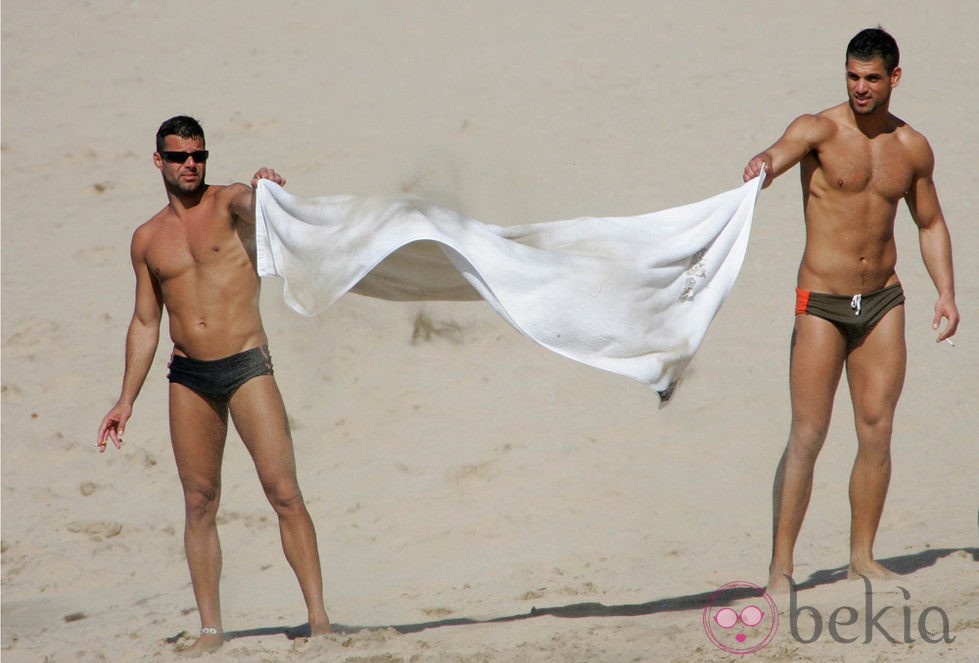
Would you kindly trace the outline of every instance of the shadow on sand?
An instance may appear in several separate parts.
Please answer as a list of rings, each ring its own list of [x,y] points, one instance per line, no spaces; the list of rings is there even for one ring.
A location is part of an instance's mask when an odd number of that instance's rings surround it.
[[[659,599],[639,604],[608,605],[592,602],[532,609],[527,613],[480,620],[465,618],[456,618],[410,624],[361,626],[355,625],[333,624],[334,633],[351,634],[366,630],[380,630],[389,628],[403,634],[415,633],[430,629],[443,627],[518,621],[544,616],[571,618],[636,616],[679,611],[703,609],[712,598],[714,604],[722,604],[760,595],[760,591],[747,587],[735,587],[719,593],[715,591]],[[878,560],[898,575],[907,575],[934,565],[938,560],[963,550],[979,562],[979,548],[945,548],[924,550],[917,553]],[[289,627],[264,627],[225,632],[225,640],[272,635],[284,635],[290,639],[308,637],[310,633],[308,624]],[[798,592],[846,580],[847,567],[843,567],[816,571],[806,580],[796,585]],[[185,633],[167,638],[168,642],[177,642]]]

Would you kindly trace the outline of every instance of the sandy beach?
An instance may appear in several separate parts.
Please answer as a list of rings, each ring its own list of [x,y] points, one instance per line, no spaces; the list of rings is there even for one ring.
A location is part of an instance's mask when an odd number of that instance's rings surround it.
[[[936,292],[920,258],[916,228],[905,206],[897,214],[898,272],[906,291],[908,371],[893,438],[893,477],[874,553],[900,577],[871,587],[845,580],[849,531],[848,479],[856,444],[848,391],[843,380],[796,554],[797,595],[779,600],[779,625],[770,642],[750,657],[773,661],[972,661],[979,650],[979,543],[977,539],[979,372],[976,159],[979,43],[974,2],[828,1],[803,7],[781,2],[504,1],[192,2],[4,0],[2,7],[2,387],[2,661],[172,661],[200,628],[183,551],[183,503],[167,430],[166,330],[120,451],[94,449],[99,421],[119,395],[134,280],[128,250],[132,231],[167,202],[151,158],[159,122],[182,112],[199,118],[207,133],[209,182],[247,181],[262,164],[284,173],[292,194],[414,194],[499,226],[575,217],[637,214],[690,203],[739,186],[745,161],[774,141],[794,117],[844,101],[844,48],[855,32],[881,23],[900,43],[904,74],[890,109],[928,137],[937,158],[935,177],[955,249],[957,300],[963,320],[954,345],[936,343],[931,324]],[[563,359],[520,335],[482,302],[393,303],[348,294],[322,315],[305,319],[284,305],[281,280],[266,279],[261,299],[277,378],[289,411],[303,491],[317,530],[333,636],[303,638],[304,606],[250,458],[233,431],[226,447],[220,520],[224,558],[222,600],[228,642],[207,661],[394,663],[461,662],[619,663],[747,660],[712,643],[701,618],[715,591],[733,582],[765,584],[770,551],[772,477],[789,428],[788,353],[796,272],[804,240],[798,178],[793,171],[760,195],[742,273],[670,405],[638,383]],[[831,635],[831,614],[855,617]]]

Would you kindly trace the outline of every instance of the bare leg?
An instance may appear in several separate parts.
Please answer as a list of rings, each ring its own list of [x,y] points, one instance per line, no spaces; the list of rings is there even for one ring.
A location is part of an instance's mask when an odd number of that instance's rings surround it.
[[[793,568],[794,549],[811,496],[814,466],[827,434],[835,394],[842,371],[845,352],[845,339],[836,327],[823,319],[806,315],[797,315],[793,334],[790,367],[790,392],[792,408],[792,421],[788,442],[777,469],[773,487],[773,544],[768,593],[787,593]]]
[[[170,383],[170,424],[172,445],[178,473],[183,487],[185,503],[185,549],[202,628],[217,629],[216,633],[201,632],[200,637],[184,653],[194,656],[218,649],[223,642],[219,587],[222,559],[216,523],[216,517],[220,496],[220,474],[227,429],[227,409],[209,402],[185,386]]]
[[[282,544],[287,560],[297,576],[307,609],[312,635],[330,633],[330,625],[325,609],[323,595],[323,581],[314,526],[305,505],[297,480],[294,451],[285,409],[280,393],[272,376],[261,376],[250,380],[240,387],[232,398],[230,406],[232,418],[239,433],[253,459],[263,488],[278,517]]]
[[[903,387],[906,362],[906,349],[904,337],[904,306],[898,306],[888,312],[862,342],[851,350],[847,362],[847,375],[854,409],[858,448],[849,486],[852,519],[851,526],[849,577],[855,579],[862,575],[873,578],[894,577],[891,572],[874,560],[872,549],[883,510],[891,473],[890,446],[895,409]]]

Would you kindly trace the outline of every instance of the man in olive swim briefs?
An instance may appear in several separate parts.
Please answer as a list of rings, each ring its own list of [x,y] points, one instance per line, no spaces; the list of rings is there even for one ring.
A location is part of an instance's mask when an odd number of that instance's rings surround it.
[[[192,117],[176,116],[159,127],[153,159],[162,176],[169,204],[133,233],[131,257],[136,276],[135,309],[127,334],[125,370],[120,398],[101,422],[96,445],[104,452],[110,438],[118,449],[136,398],[146,378],[157,348],[162,312],[166,307],[173,346],[169,375],[170,426],[172,447],[185,498],[185,549],[201,623],[201,634],[187,652],[193,655],[216,649],[223,643],[219,590],[222,557],[215,520],[220,496],[222,459],[229,415],[254,461],[263,489],[277,515],[284,552],[297,577],[306,604],[311,634],[328,633],[331,627],[324,608],[321,569],[314,528],[298,485],[293,446],[283,402],[275,380],[259,307],[260,280],[255,267],[255,184],[263,178],[283,185],[285,181],[273,169],[261,168],[249,186],[241,183],[219,186],[205,184],[207,153],[202,127]]]
[[[815,462],[827,434],[835,392],[845,367],[854,410],[858,449],[850,480],[851,523],[849,577],[885,578],[893,574],[874,559],[872,549],[886,497],[891,469],[890,447],[893,417],[905,376],[904,295],[895,271],[896,248],[893,230],[898,204],[904,199],[919,230],[921,255],[939,294],[933,321],[939,343],[953,336],[959,322],[954,293],[951,241],[933,181],[934,156],[926,138],[889,112],[890,97],[901,78],[897,43],[882,28],[862,30],[848,43],[845,64],[848,100],[817,114],[797,117],[777,142],[750,160],[744,171],[745,182],[765,170],[770,181],[800,163],[807,240],[799,271],[790,367],[791,427],[788,442],[776,473],[773,490],[774,530],[768,592],[788,591],[793,570],[793,553],[811,494]]]

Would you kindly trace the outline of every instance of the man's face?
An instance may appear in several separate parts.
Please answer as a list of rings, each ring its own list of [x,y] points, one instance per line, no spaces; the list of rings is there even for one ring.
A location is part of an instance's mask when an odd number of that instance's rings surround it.
[[[171,158],[167,158],[160,152],[154,153],[154,162],[161,171],[167,188],[174,192],[187,195],[196,193],[204,184],[206,165],[205,160],[197,161],[190,154],[204,150],[204,141],[200,138],[184,138],[174,135],[169,135],[164,138],[164,148],[162,152],[177,152],[186,153],[186,157],[181,161],[178,156],[176,162]]]
[[[889,75],[882,59],[861,60],[851,57],[846,60],[846,74],[849,104],[856,115],[869,115],[879,108],[887,109],[892,89],[897,86],[902,72],[898,66]]]

